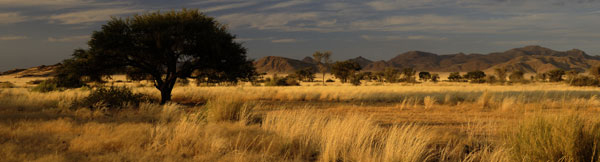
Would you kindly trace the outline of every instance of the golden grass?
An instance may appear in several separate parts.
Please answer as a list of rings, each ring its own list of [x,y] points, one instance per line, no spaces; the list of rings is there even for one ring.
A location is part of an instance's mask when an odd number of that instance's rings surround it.
[[[121,110],[93,109],[73,106],[90,92],[85,89],[76,89],[59,92],[42,93],[32,92],[25,88],[0,88],[0,156],[3,161],[561,161],[598,161],[597,145],[599,137],[597,113],[600,106],[599,88],[570,87],[558,84],[539,84],[503,86],[481,84],[447,83],[432,84],[426,83],[413,85],[355,86],[338,85],[287,87],[256,87],[248,86],[226,87],[178,87],[174,89],[174,101],[183,104],[171,103],[163,105],[152,103],[142,103],[137,107],[129,106]],[[135,91],[157,96],[158,92],[150,87],[136,87]]]

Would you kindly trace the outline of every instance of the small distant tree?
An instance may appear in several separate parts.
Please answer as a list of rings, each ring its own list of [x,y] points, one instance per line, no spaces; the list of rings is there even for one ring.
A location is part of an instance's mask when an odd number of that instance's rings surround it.
[[[600,84],[599,80],[594,77],[595,76],[578,76],[574,78],[569,84],[573,86],[599,86]]]
[[[524,80],[524,72],[519,70],[515,71],[514,71],[510,74],[509,78],[511,82],[520,82]]]
[[[331,63],[330,56],[331,58],[332,52],[328,51],[324,52],[315,51],[317,52],[313,53],[313,58],[315,62],[316,62],[320,72],[322,73],[322,77],[323,85],[325,85],[325,77],[326,73],[328,70]]]
[[[485,80],[483,80],[486,76],[486,74],[482,71],[478,70],[476,71],[472,71],[467,73],[462,77],[469,80],[472,82],[480,82]]]
[[[547,73],[536,73],[536,76],[534,77],[536,81],[545,82],[548,78]]]
[[[374,77],[376,81],[379,82],[384,82],[386,77],[385,76],[385,72],[384,72],[378,71],[380,72],[375,72],[373,75],[373,79]]]
[[[498,81],[501,82],[505,82],[506,80],[507,70],[504,68],[498,68],[494,69],[494,70],[498,78]]]
[[[340,79],[342,83],[346,83],[351,76],[352,76],[361,69],[360,65],[356,62],[355,61],[347,60],[348,61],[336,62],[334,63],[331,68],[331,71],[334,76]]]
[[[362,72],[356,75],[363,80],[365,80],[369,82],[373,80],[376,80],[377,79],[372,72]]]
[[[398,79],[401,73],[398,69],[390,67],[389,67],[385,69],[384,72],[383,76],[385,80],[386,81],[390,83],[394,83],[398,82]]]
[[[454,82],[458,82],[462,80],[462,77],[459,72],[453,72],[449,74],[448,79],[450,81]]]
[[[363,76],[359,73],[358,74],[354,73],[350,76],[349,81],[352,85],[357,86],[361,85],[361,80],[363,80]]]
[[[570,83],[579,75],[579,71],[574,70],[570,70],[565,72],[566,77],[566,81]]]
[[[315,71],[312,67],[308,67],[296,71],[295,73],[299,80],[301,81],[305,81],[312,82],[314,80],[315,76]]]
[[[550,71],[549,71],[545,74],[547,75],[550,82],[558,82],[563,81],[563,76],[565,75],[565,71],[562,69],[555,69]]]
[[[487,83],[493,84],[499,81],[496,77],[497,76],[492,75],[488,75],[485,80],[486,80]]]
[[[406,68],[402,69],[402,78],[403,76],[402,80],[406,82],[415,82],[415,77],[414,77],[416,73],[416,71],[412,68]]]
[[[419,75],[418,73],[420,80],[427,82],[425,81],[427,81],[431,79],[432,77],[430,73],[428,72],[419,72]]]
[[[589,69],[589,75],[590,75],[596,78],[596,79],[600,79],[600,66],[593,66],[593,67]]]
[[[435,73],[433,74],[431,74],[431,81],[436,82],[438,82],[440,78],[439,74]]]

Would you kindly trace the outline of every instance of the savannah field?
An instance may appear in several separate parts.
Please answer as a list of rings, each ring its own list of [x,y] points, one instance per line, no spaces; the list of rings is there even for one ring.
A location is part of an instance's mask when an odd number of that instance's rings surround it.
[[[600,120],[598,116],[600,105],[600,87],[574,87],[561,83],[539,83],[506,85],[457,83],[446,82],[410,84],[405,83],[389,84],[371,82],[358,86],[333,83],[323,86],[318,82],[304,83],[300,86],[282,87],[253,86],[249,84],[233,86],[213,86],[179,85],[174,88],[172,102],[161,106],[153,101],[127,105],[119,109],[113,109],[101,104],[86,107],[76,106],[89,95],[92,87],[42,93],[32,91],[27,79],[2,76],[1,80],[12,82],[14,86],[0,88],[0,161],[400,161],[404,162],[425,161],[597,161],[600,156]],[[160,92],[146,82],[120,83],[106,83],[115,86],[129,86],[134,92],[144,94],[154,98],[160,98]]]

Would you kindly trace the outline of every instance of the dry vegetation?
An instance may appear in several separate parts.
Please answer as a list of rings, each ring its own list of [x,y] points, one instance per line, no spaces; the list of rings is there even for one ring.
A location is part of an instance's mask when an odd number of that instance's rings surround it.
[[[406,84],[354,86],[343,85],[316,86],[309,84],[297,87],[260,87],[246,86],[224,87],[175,87],[173,94],[173,103],[163,105],[147,102],[118,109],[95,107],[81,107],[76,104],[90,94],[90,89],[73,89],[59,92],[39,93],[19,85],[12,88],[0,88],[0,161],[599,161],[600,125],[597,116],[600,105],[600,88],[584,87],[570,87],[560,84],[535,84],[504,86],[481,84],[450,83],[426,84]],[[159,92],[151,87],[136,83],[129,85],[135,91],[159,98]]]

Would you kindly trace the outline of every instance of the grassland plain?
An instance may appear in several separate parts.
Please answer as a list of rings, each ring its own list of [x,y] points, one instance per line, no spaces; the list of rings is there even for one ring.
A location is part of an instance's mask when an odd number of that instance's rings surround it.
[[[150,102],[115,110],[104,108],[77,107],[77,103],[90,93],[89,89],[72,89],[58,92],[40,93],[30,91],[27,86],[17,84],[16,88],[0,88],[0,156],[3,161],[598,161],[600,134],[598,111],[600,107],[600,88],[588,87],[571,87],[561,84],[550,83],[503,85],[453,83],[389,84],[369,83],[362,86],[335,84],[324,86],[308,83],[295,87],[261,87],[249,86],[213,87],[179,86],[173,90],[173,103],[162,105]],[[114,83],[133,87],[134,91],[158,98],[158,91],[144,83]]]

